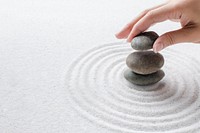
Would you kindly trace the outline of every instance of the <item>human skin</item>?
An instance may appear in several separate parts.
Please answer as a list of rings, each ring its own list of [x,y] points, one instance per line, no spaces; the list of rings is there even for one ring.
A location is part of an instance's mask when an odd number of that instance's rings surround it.
[[[177,30],[165,33],[158,38],[155,42],[153,46],[154,53],[155,52],[157,52],[171,45],[179,43],[187,42],[196,43],[200,43],[200,0],[170,0],[165,3],[149,9],[145,10],[125,26],[121,31],[116,34],[117,39],[127,39],[127,42],[131,42],[131,41],[134,37],[140,33],[145,31],[151,26],[157,23],[162,22],[167,20],[171,20],[176,22],[180,22],[181,26],[181,28]]]

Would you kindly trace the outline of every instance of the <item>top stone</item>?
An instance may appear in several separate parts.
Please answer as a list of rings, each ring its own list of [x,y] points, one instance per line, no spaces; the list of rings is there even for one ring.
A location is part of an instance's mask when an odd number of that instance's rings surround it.
[[[138,50],[145,50],[152,49],[153,47],[153,45],[157,38],[159,37],[158,34],[152,31],[148,31],[150,32],[144,32],[138,35],[134,38],[133,39],[131,42],[131,45],[133,49]]]

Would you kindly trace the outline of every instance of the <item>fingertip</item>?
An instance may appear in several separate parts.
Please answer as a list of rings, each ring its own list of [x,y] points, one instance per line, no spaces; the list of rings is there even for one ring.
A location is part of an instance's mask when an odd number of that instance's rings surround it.
[[[131,41],[131,39],[129,38],[126,40],[129,44]]]
[[[154,47],[153,48],[154,53],[158,53],[157,49],[158,48]]]
[[[153,45],[153,49],[154,53],[157,53],[158,52],[156,46],[155,42]]]
[[[124,39],[126,36],[126,32],[122,30],[115,34],[115,36],[119,39]]]
[[[118,39],[123,39],[125,38],[121,35],[117,34],[115,34],[115,37]]]
[[[120,39],[119,33],[116,33],[115,36],[116,38]]]
[[[133,38],[131,34],[127,37],[127,42],[131,42],[131,41]]]
[[[122,30],[115,34],[116,38],[120,39],[124,39],[127,38],[131,30],[130,26],[131,27],[130,25],[126,25]]]
[[[153,50],[156,54],[157,53],[163,49],[164,47],[164,45],[160,42],[156,43],[153,45]]]

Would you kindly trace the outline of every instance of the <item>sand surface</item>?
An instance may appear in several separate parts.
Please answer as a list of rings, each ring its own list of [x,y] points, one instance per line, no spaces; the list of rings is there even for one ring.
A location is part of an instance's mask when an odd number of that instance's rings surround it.
[[[128,54],[133,51],[127,43],[113,43],[112,44],[108,44],[92,49],[79,57],[69,68],[66,80],[66,88],[68,92],[70,104],[72,107],[79,115],[95,124],[114,131],[131,133],[140,132],[171,132],[175,133],[180,132],[196,132],[200,131],[200,96],[199,98],[200,92],[199,90],[200,86],[200,70],[198,66],[200,62],[190,55],[184,54],[176,50],[169,49],[162,52],[165,58],[165,64],[163,68],[166,74],[163,80],[156,84],[142,87],[133,85],[127,82],[124,78],[123,73],[126,68],[125,61]]]
[[[165,58],[165,64],[163,68],[166,75],[164,79],[157,84],[144,88],[132,85],[125,81],[122,75],[125,68],[125,59],[128,54],[133,51],[128,44],[116,39],[114,35],[117,31],[140,12],[144,9],[163,2],[165,0],[153,0],[155,1],[143,0],[138,1],[130,0],[111,0],[107,1],[97,0],[95,1],[87,0],[20,0],[16,1],[12,0],[0,0],[0,133],[7,133],[101,133],[130,132],[134,133],[158,132],[174,133],[183,132],[200,132],[200,97],[199,93],[200,83],[200,45],[184,44],[174,46],[166,49],[161,52]],[[161,34],[171,29],[179,28],[178,24],[167,22],[156,25],[150,29],[155,31]],[[143,89],[155,89],[155,91],[139,91]]]

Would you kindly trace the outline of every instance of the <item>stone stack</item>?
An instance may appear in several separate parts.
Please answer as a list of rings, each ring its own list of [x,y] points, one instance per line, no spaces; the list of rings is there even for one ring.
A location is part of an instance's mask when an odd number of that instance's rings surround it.
[[[137,51],[132,53],[127,57],[126,62],[126,63],[129,68],[124,73],[124,77],[130,82],[137,85],[148,85],[156,83],[160,81],[165,75],[165,74],[161,69],[161,68],[164,64],[164,57],[159,53],[155,53],[151,50],[155,41],[159,36],[155,32],[149,31],[151,32],[145,32],[140,34],[134,38],[133,39],[131,43],[131,45],[133,49],[137,50]]]

